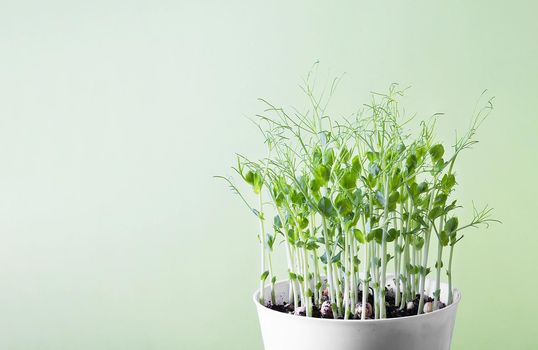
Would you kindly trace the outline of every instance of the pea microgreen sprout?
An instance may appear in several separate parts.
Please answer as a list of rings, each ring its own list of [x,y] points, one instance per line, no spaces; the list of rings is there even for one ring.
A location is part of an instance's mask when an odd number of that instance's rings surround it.
[[[303,88],[310,106],[304,113],[296,109],[291,112],[261,99],[266,108],[254,121],[262,134],[268,150],[266,157],[256,162],[239,155],[235,171],[249,186],[257,204],[255,209],[229,178],[224,178],[258,220],[260,247],[260,301],[276,308],[275,285],[277,279],[273,266],[273,251],[279,247],[284,248],[289,282],[289,310],[299,316],[353,319],[386,318],[433,311],[443,307],[440,298],[442,270],[445,266],[449,287],[448,304],[453,303],[452,270],[455,245],[463,238],[463,229],[492,223],[491,208],[475,209],[472,221],[461,226],[455,213],[463,208],[454,199],[457,185],[454,167],[459,154],[477,142],[474,138],[477,129],[491,111],[491,101],[472,118],[470,129],[448,149],[434,137],[439,114],[420,124],[419,132],[415,134],[405,128],[413,118],[406,118],[398,104],[403,92],[392,84],[387,94],[373,94],[371,102],[362,110],[340,121],[327,115],[328,105],[339,79],[317,97],[309,74]],[[425,282],[431,271],[435,272],[435,289],[431,295],[426,295]],[[394,274],[394,289],[388,290],[389,271]],[[268,300],[264,290],[269,278],[271,294]],[[442,262],[448,249],[448,264]],[[272,218],[272,229],[268,224]]]

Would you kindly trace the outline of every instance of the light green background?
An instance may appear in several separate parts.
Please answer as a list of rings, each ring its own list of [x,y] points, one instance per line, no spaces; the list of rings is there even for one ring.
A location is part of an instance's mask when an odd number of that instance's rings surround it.
[[[262,349],[251,293],[257,285],[258,267],[255,220],[212,174],[228,174],[236,151],[256,157],[263,155],[259,136],[245,117],[262,111],[256,97],[265,97],[278,104],[303,106],[297,85],[315,60],[321,60],[321,77],[347,73],[334,101],[336,115],[349,112],[367,100],[369,90],[384,91],[392,81],[414,86],[404,100],[406,108],[424,117],[443,111],[441,138],[451,141],[455,129],[463,130],[483,88],[496,96],[494,113],[479,132],[480,145],[462,157],[457,169],[462,203],[490,204],[504,224],[468,233],[455,258],[455,282],[463,294],[454,337],[454,349],[538,349],[536,296],[538,291],[536,254],[537,174],[538,8],[533,1],[316,1],[63,1],[0,1],[0,350],[159,349]]]

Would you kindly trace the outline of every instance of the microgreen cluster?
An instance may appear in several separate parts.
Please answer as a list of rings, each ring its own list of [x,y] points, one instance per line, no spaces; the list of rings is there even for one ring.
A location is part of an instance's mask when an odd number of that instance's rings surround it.
[[[275,248],[285,250],[290,288],[290,303],[307,316],[312,316],[315,309],[321,310],[322,316],[347,319],[386,318],[387,278],[394,278],[394,304],[403,310],[419,296],[418,314],[441,308],[440,287],[442,272],[446,273],[449,287],[448,304],[452,303],[452,272],[454,249],[463,237],[463,230],[493,221],[490,217],[491,208],[474,209],[473,218],[463,225],[455,214],[460,207],[455,198],[456,178],[454,166],[461,152],[476,143],[475,131],[491,110],[491,101],[473,116],[469,130],[448,147],[436,141],[434,133],[437,116],[420,123],[415,133],[405,130],[412,118],[406,119],[398,105],[398,99],[403,93],[393,84],[387,94],[372,94],[372,100],[364,109],[339,122],[327,115],[327,107],[337,80],[327,90],[327,97],[316,97],[308,78],[303,89],[311,106],[305,114],[295,110],[290,113],[263,100],[267,108],[255,121],[264,138],[268,155],[257,162],[239,154],[237,165],[234,169],[256,197],[257,205],[253,206],[228,177],[224,178],[257,218],[259,225],[260,265],[260,302],[276,303],[274,288],[276,280],[272,259]],[[436,288],[426,308],[425,279],[431,273],[435,275]],[[368,303],[368,294],[360,291],[373,291],[373,306]],[[272,295],[264,295],[267,283]]]

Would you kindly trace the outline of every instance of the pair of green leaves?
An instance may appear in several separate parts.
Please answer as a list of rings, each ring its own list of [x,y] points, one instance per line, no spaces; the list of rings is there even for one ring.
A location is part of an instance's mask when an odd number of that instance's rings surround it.
[[[372,230],[366,235],[366,241],[370,242],[374,240],[375,240],[376,243],[380,244],[382,243],[383,235],[383,229],[381,228],[376,228]],[[400,231],[393,228],[390,228],[386,233],[386,242],[393,242],[400,235]]]
[[[331,261],[333,263],[339,263],[341,259],[342,251],[339,251],[337,255],[332,256]],[[329,263],[328,262],[326,251],[321,257],[320,255],[320,260],[325,264]]]
[[[455,244],[456,241],[457,243],[456,236],[458,225],[458,219],[457,217],[453,217],[445,221],[444,230],[442,230],[439,234],[439,241],[441,245],[445,247],[449,245],[451,243]]]
[[[445,151],[443,146],[440,144],[436,144],[430,148],[429,152],[433,165],[433,173],[436,174],[440,173],[444,168],[445,167],[445,163],[442,157],[443,157]]]
[[[304,241],[299,241],[296,243],[296,247],[300,248],[304,248],[308,250],[314,250],[320,247],[318,245],[316,240],[309,236],[304,238],[306,238],[306,240]]]
[[[430,210],[428,214],[428,218],[432,221],[433,221],[443,215],[445,215],[456,208],[456,201],[454,201],[450,204],[448,206],[444,206],[447,196],[443,194],[439,194],[435,199],[434,203],[434,207]]]
[[[405,167],[407,174],[412,174],[415,170],[418,164],[418,159],[416,155],[417,154],[411,153],[407,158],[405,163]]]
[[[380,206],[384,207],[387,205],[388,210],[390,211],[394,211],[398,202],[400,195],[398,191],[394,191],[389,194],[388,202],[387,204],[387,200],[381,191],[376,191],[376,193],[375,193],[377,201]]]
[[[260,278],[262,281],[266,281],[266,280],[269,274],[269,271],[268,270],[264,271],[260,276]],[[272,283],[274,284],[276,281],[277,277],[275,276],[273,276],[271,282]]]
[[[260,194],[263,184],[263,179],[261,175],[258,171],[252,172],[254,171],[249,170],[243,177],[246,182],[252,186],[253,190],[256,194]]]
[[[445,231],[446,231],[450,241],[449,244],[452,246],[456,244],[462,237],[461,236],[458,240],[457,236],[457,232],[459,223],[457,217],[453,217],[446,221],[445,226]]]
[[[290,280],[294,281],[296,280],[302,283],[304,281],[304,277],[302,275],[294,273],[290,271],[289,274],[289,276]]]
[[[456,180],[454,175],[452,174],[444,174],[441,181],[440,185],[442,189],[445,193],[449,193],[452,189],[456,183]]]

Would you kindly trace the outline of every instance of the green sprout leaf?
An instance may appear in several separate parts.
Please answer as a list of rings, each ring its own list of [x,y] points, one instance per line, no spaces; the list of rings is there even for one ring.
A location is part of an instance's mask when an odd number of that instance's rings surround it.
[[[362,231],[358,229],[354,229],[353,232],[355,239],[360,243],[365,243],[365,237]]]
[[[380,206],[384,207],[386,203],[386,200],[384,196],[380,191],[376,191],[376,198]]]
[[[315,178],[315,179],[310,180],[309,185],[309,189],[313,192],[318,192],[323,184],[324,184],[323,182]]]
[[[360,157],[357,155],[353,157],[352,162],[352,168],[355,173],[358,174],[361,172],[362,167]]]
[[[315,176],[315,180],[317,180],[321,186],[327,184],[330,178],[330,168],[324,164],[320,164],[316,166],[314,176]]]
[[[269,271],[267,270],[263,272],[260,277],[261,280],[264,281],[266,280],[269,274]]]
[[[445,224],[445,229],[449,235],[455,233],[458,227],[458,219],[457,217],[453,217],[449,219],[448,219]]]
[[[444,230],[440,232],[440,236],[439,239],[442,246],[447,246],[449,243],[449,234],[447,233],[448,232]]]
[[[323,155],[323,163],[329,167],[330,167],[333,165],[335,157],[334,154],[334,150],[331,148],[327,148],[329,149],[326,149]]]
[[[366,240],[369,242],[373,240],[374,240],[379,244],[381,244],[382,240],[383,233],[383,229],[381,228],[377,228],[372,230],[368,233]]]
[[[400,197],[400,195],[398,191],[393,191],[389,196],[388,209],[389,211],[393,211],[395,210],[398,203],[398,201]]]
[[[406,162],[406,167],[407,173],[411,173],[416,169],[418,162],[418,160],[416,154],[411,154],[407,157]]]
[[[325,197],[322,197],[318,203],[318,209],[320,213],[326,217],[330,217],[334,215],[334,209],[332,204],[329,198]]]
[[[346,170],[342,177],[341,177],[339,182],[341,186],[345,189],[349,190],[354,188],[356,187],[357,177],[357,173],[350,169]]]
[[[397,238],[398,238],[400,234],[399,230],[397,230],[393,228],[392,228],[387,231],[387,236],[386,238],[387,242],[392,242]]]
[[[448,192],[453,188],[456,183],[455,176],[452,174],[444,174],[443,177],[441,181],[441,185],[442,189],[446,192]]]
[[[443,145],[439,144],[435,144],[437,145],[432,146],[429,151],[430,156],[433,162],[435,163],[442,159],[443,156],[445,151]]]
[[[432,209],[428,214],[428,218],[433,221],[439,217],[445,213],[443,212],[445,212],[443,207],[436,206],[432,208]]]
[[[421,194],[427,192],[429,188],[428,183],[424,182],[420,182],[422,183],[418,184],[417,191],[418,194]]]
[[[334,206],[335,204],[336,209],[341,216],[344,217],[348,216],[352,211],[353,208],[351,200],[346,197],[346,196],[342,194],[338,194],[335,200]]]

